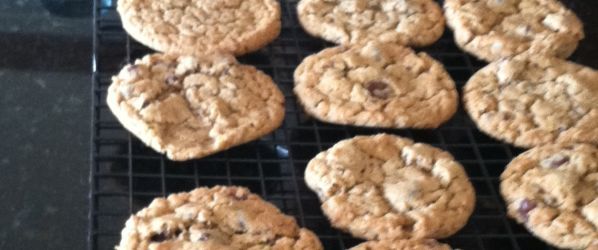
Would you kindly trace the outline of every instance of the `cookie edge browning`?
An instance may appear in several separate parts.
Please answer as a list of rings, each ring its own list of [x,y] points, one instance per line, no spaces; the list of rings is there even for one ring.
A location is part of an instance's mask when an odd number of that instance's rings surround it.
[[[323,213],[328,219],[333,227],[348,233],[355,237],[370,240],[393,240],[416,239],[422,240],[428,238],[447,238],[461,230],[467,224],[475,209],[477,197],[475,189],[468,176],[464,167],[459,162],[455,160],[451,154],[444,150],[432,146],[428,144],[415,142],[410,139],[391,134],[382,133],[373,135],[360,135],[347,139],[342,140],[336,143],[331,147],[319,153],[310,160],[306,167],[304,175],[304,181],[309,189],[313,192],[317,194],[318,198],[321,203],[321,209]],[[381,137],[389,137],[397,141],[403,142],[407,145],[423,145],[435,149],[447,154],[450,158],[446,158],[452,161],[458,165],[463,176],[464,184],[469,192],[459,193],[467,196],[465,206],[462,214],[462,221],[449,227],[438,228],[429,235],[413,235],[409,238],[370,237],[356,232],[347,226],[336,226],[331,217],[325,209],[324,203],[326,202],[320,194],[318,184],[321,179],[312,169],[323,167],[315,162],[323,158],[326,152],[338,145],[344,144],[356,139],[373,139]],[[329,199],[334,195],[325,197]],[[379,232],[374,235],[379,236]]]
[[[341,45],[334,47],[326,48],[319,52],[310,55],[304,58],[302,62],[298,65],[294,72],[294,86],[293,91],[306,114],[320,121],[333,124],[375,128],[405,128],[428,129],[438,128],[443,124],[447,122],[454,117],[458,109],[460,99],[455,82],[442,64],[424,52],[417,53],[410,48],[400,45],[385,43],[376,43],[379,44],[400,47],[421,58],[423,56],[433,64],[438,66],[452,83],[453,87],[450,91],[452,98],[445,103],[450,105],[442,105],[443,111],[440,116],[434,116],[424,122],[418,121],[418,124],[410,123],[412,124],[400,126],[396,123],[387,125],[358,122],[350,119],[336,118],[332,119],[331,117],[321,115],[302,98],[304,90],[303,85],[307,82],[311,81],[315,82],[321,80],[314,76],[306,80],[302,78],[309,70],[308,65],[312,65],[323,58],[328,58],[343,53],[348,50],[364,46],[367,44],[356,44],[349,46]]]
[[[574,53],[585,36],[584,25],[577,15],[570,9],[565,6],[558,0],[553,0],[556,2],[567,12],[576,18],[581,38],[576,39],[572,36],[562,36],[560,37],[567,41],[557,45],[554,43],[552,47],[558,47],[558,49],[541,48],[530,52],[529,49],[516,49],[522,51],[502,56],[493,54],[486,48],[482,48],[478,46],[471,46],[471,41],[467,42],[461,41],[460,37],[467,36],[471,33],[470,29],[458,28],[456,26],[452,21],[454,15],[458,15],[453,7],[449,7],[449,5],[456,5],[458,4],[453,2],[462,0],[445,0],[442,8],[446,21],[446,25],[450,28],[453,33],[453,39],[456,45],[463,51],[471,55],[480,60],[490,63],[501,59],[523,54],[528,54],[532,56],[537,55],[538,53],[563,59],[569,58]],[[487,42],[499,40],[506,41],[511,44],[515,44],[507,37],[494,35],[491,37],[484,37],[489,35],[488,34],[480,35],[485,38],[484,41]],[[507,49],[502,49],[498,54],[504,54]],[[524,43],[517,42],[518,46]],[[474,37],[481,37],[477,35],[471,35]]]
[[[285,100],[284,95],[270,76],[251,65],[242,64],[237,61],[231,56],[223,55],[234,60],[236,65],[250,69],[254,74],[261,74],[270,81],[265,83],[273,92],[282,101],[279,107],[270,111],[273,119],[265,123],[261,130],[256,130],[252,133],[245,133],[239,136],[237,141],[229,141],[228,145],[217,148],[205,150],[191,154],[183,148],[179,149],[168,146],[171,144],[165,144],[162,140],[148,124],[140,118],[139,114],[129,105],[121,106],[118,102],[120,94],[117,93],[116,86],[113,80],[108,89],[106,99],[108,107],[123,127],[133,134],[146,145],[158,152],[167,156],[170,160],[177,161],[184,161],[194,159],[199,159],[249,142],[260,138],[272,132],[281,126],[285,116]],[[149,56],[160,56],[181,57],[177,55],[159,53],[145,55],[137,61]],[[221,56],[213,54],[209,58],[215,58]]]
[[[515,203],[519,201],[509,199],[510,195],[509,188],[513,183],[507,181],[520,170],[526,166],[528,162],[535,161],[534,156],[536,153],[545,150],[557,152],[566,147],[577,146],[586,146],[591,147],[598,153],[598,149],[595,145],[583,143],[556,143],[558,144],[545,145],[532,148],[522,153],[510,161],[505,168],[504,172],[500,176],[500,193],[502,198],[505,203],[508,216],[524,227],[535,236],[545,242],[553,246],[561,248],[584,249],[584,248],[591,249],[598,249],[598,238],[588,246],[580,245],[575,245],[575,240],[570,244],[560,244],[556,241],[552,240],[554,237],[544,237],[547,235],[541,235],[533,228],[529,226],[521,216],[515,207]],[[531,167],[536,169],[536,166]],[[539,167],[540,162],[538,162]]]
[[[271,6],[274,10],[272,20],[261,29],[257,29],[249,35],[246,35],[245,39],[237,42],[232,46],[216,44],[211,44],[211,46],[205,48],[201,48],[194,46],[183,46],[178,43],[168,43],[160,42],[155,38],[155,34],[150,37],[142,33],[141,29],[130,23],[123,6],[123,0],[119,0],[117,4],[117,11],[121,19],[122,26],[125,31],[138,42],[158,52],[185,55],[203,56],[213,54],[219,54],[228,53],[239,56],[259,50],[275,40],[280,35],[282,27],[281,11],[281,7],[278,1],[274,0],[263,0],[266,5]]]
[[[248,188],[240,186],[227,186],[218,185],[211,187],[198,187],[190,191],[184,192],[173,193],[165,197],[156,197],[149,204],[133,214],[126,220],[125,225],[120,234],[121,239],[115,249],[118,250],[130,250],[130,244],[137,245],[139,241],[136,237],[138,233],[134,226],[128,224],[134,224],[139,217],[139,214],[145,211],[154,201],[161,200],[168,201],[170,197],[175,197],[185,195],[191,195],[199,190],[203,190],[215,192],[227,192],[231,190],[242,190],[242,192],[246,192],[248,196],[252,196],[255,201],[260,202],[260,204],[274,208],[278,213],[278,215],[290,218],[294,223],[297,228],[296,250],[324,250],[321,242],[314,232],[306,228],[299,225],[294,217],[286,214],[273,204],[265,200],[259,195],[252,192]],[[135,238],[133,242],[129,243],[125,240],[130,238]]]
[[[430,39],[417,38],[418,36],[407,37],[405,44],[398,42],[392,44],[419,48],[429,46],[437,42],[441,38],[445,31],[447,22],[441,6],[435,0],[426,0],[427,3],[431,8],[430,12],[434,12],[440,19],[435,25],[432,32],[428,33]],[[336,38],[326,35],[327,34],[325,25],[314,25],[308,22],[303,16],[302,11],[305,7],[307,0],[300,0],[297,5],[296,10],[297,17],[300,25],[304,31],[313,37],[321,39],[339,45],[345,46],[367,42],[367,40],[361,40],[354,42],[346,41],[345,43],[343,38]]]

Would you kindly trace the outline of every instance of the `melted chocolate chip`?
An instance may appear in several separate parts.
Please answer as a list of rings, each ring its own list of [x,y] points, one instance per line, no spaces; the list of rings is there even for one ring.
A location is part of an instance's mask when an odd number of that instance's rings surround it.
[[[536,206],[536,204],[534,202],[527,199],[523,199],[525,200],[522,200],[519,206],[518,211],[521,217],[522,217],[526,220],[528,219],[528,215],[530,211],[534,209]]]
[[[150,241],[155,242],[162,242],[167,240],[170,238],[175,238],[179,236],[179,235],[183,233],[183,230],[182,230],[178,228],[174,231],[174,235],[170,235],[170,234],[166,232],[162,232],[157,234],[153,234],[150,238]]]
[[[141,110],[142,109],[146,108],[149,104],[149,101],[148,100],[144,100],[141,106]]]
[[[152,235],[150,238],[150,241],[155,242],[161,242],[166,241],[169,237],[163,232],[161,233]]]
[[[556,156],[551,160],[549,164],[551,168],[557,168],[568,162],[569,162],[570,158],[567,156],[563,156],[559,155],[557,156]]]
[[[377,98],[384,99],[388,98],[390,95],[392,90],[389,85],[385,82],[381,81],[371,81],[366,84],[366,87],[370,95]]]

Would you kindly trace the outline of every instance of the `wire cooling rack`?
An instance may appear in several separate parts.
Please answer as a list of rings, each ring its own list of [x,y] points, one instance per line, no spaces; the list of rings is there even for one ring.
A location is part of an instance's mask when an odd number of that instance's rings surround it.
[[[465,168],[477,192],[476,209],[468,224],[457,234],[442,241],[466,250],[477,249],[497,250],[510,249],[552,249],[528,233],[525,229],[506,217],[504,204],[498,193],[499,176],[507,162],[522,151],[492,139],[478,131],[462,109],[453,118],[437,130],[393,130],[371,129],[332,125],[316,121],[305,115],[292,92],[294,70],[304,57],[332,45],[307,35],[298,24],[295,9],[297,0],[281,0],[283,27],[280,37],[266,48],[241,58],[241,62],[254,65],[271,76],[286,96],[286,115],[283,126],[273,133],[258,140],[200,160],[184,162],[172,162],[145,146],[122,127],[109,110],[105,102],[106,92],[111,77],[125,64],[152,52],[133,40],[125,33],[115,10],[116,0],[94,0],[94,63],[92,97],[92,130],[89,248],[95,250],[112,249],[118,243],[125,220],[133,213],[147,205],[154,198],[176,192],[187,191],[199,186],[228,185],[239,185],[247,187],[297,219],[298,223],[314,231],[327,249],[345,249],[358,244],[359,240],[332,228],[320,210],[318,198],[304,185],[303,174],[307,162],[319,152],[328,148],[337,141],[357,135],[386,132],[411,138],[418,142],[425,142],[449,151]],[[422,49],[444,64],[460,89],[468,78],[485,64],[462,52],[454,45],[449,29],[434,46]],[[597,58],[596,48],[580,46],[593,55],[578,51],[576,58]],[[577,12],[588,8],[583,4],[596,5],[593,1],[579,1],[570,5]],[[586,31],[595,26],[586,24]]]

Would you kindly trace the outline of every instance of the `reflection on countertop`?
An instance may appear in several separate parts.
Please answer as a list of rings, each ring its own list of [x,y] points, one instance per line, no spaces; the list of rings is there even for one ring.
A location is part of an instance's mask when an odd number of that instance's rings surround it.
[[[58,4],[74,1],[68,0],[17,0],[13,1],[0,1],[0,87],[0,132],[2,139],[0,146],[0,221],[0,249],[86,249],[88,176],[89,170],[89,147],[91,44],[91,17],[83,12],[70,16],[64,13],[50,13],[43,4]]]

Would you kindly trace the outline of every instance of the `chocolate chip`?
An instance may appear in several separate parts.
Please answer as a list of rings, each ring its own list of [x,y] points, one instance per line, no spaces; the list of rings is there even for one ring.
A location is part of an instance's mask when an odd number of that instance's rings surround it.
[[[552,160],[550,161],[549,166],[552,168],[557,168],[566,163],[569,162],[570,158],[568,156],[556,155],[558,156],[554,156]]]
[[[149,101],[148,100],[144,100],[142,103],[141,108],[142,109],[146,108],[149,104]]]
[[[239,219],[238,228],[235,229],[235,233],[239,234],[241,233],[245,233],[247,231],[246,226],[244,221],[240,220]]]
[[[402,226],[403,229],[407,231],[412,231],[414,230],[414,226],[413,224],[410,224]]]
[[[200,241],[205,241],[209,239],[210,238],[210,234],[208,233],[202,233],[198,239]]]
[[[166,84],[171,85],[173,85],[177,83],[178,79],[178,77],[173,74],[171,74],[167,76],[165,80]]]
[[[377,98],[384,99],[388,98],[390,95],[392,90],[389,85],[385,82],[381,81],[371,81],[366,84],[366,87],[370,95]]]
[[[238,200],[247,200],[248,196],[246,193],[242,193],[244,194],[237,195],[234,197]]]
[[[175,231],[175,236],[178,237],[183,231],[181,229],[177,228]]]
[[[276,243],[276,239],[272,238],[268,239],[265,243],[270,246],[272,246]]]
[[[150,238],[150,241],[155,242],[162,242],[167,240],[168,238],[168,236],[163,232],[161,233],[152,235]]]
[[[521,217],[522,217],[526,220],[528,219],[528,215],[530,211],[534,209],[536,206],[536,204],[534,202],[527,199],[523,199],[520,204],[519,207],[518,211]]]

